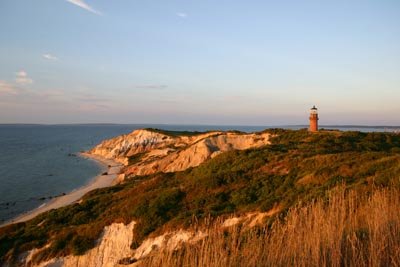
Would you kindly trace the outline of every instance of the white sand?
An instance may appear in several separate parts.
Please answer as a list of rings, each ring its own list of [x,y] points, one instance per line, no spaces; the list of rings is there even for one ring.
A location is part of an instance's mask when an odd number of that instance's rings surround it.
[[[104,167],[103,172],[108,168],[107,175],[98,175],[88,184],[65,195],[58,197],[54,199],[49,202],[42,205],[36,209],[23,214],[5,223],[0,226],[4,226],[9,224],[23,222],[31,219],[44,212],[66,206],[79,200],[87,193],[95,189],[107,187],[111,186],[116,179],[123,165],[115,161],[110,159],[106,159],[102,157],[85,153],[81,153],[80,156],[87,158],[92,159],[99,163]]]

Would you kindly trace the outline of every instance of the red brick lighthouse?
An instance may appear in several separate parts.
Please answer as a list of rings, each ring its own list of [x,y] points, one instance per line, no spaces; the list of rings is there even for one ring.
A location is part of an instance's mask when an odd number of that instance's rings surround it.
[[[316,107],[314,106],[313,107],[310,111],[310,116],[309,118],[310,122],[309,131],[312,132],[317,132],[318,130],[318,119],[319,121],[318,115],[318,111]]]

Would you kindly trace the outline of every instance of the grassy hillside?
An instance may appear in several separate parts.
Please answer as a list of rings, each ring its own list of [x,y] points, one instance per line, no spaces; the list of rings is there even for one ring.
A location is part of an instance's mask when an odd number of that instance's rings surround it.
[[[400,190],[392,188],[376,188],[372,194],[368,195],[353,191],[347,191],[341,186],[337,187],[328,194],[326,198],[320,198],[306,205],[298,205],[289,209],[285,217],[274,221],[271,225],[262,225],[250,228],[239,224],[229,227],[221,227],[223,220],[216,220],[206,227],[195,226],[190,230],[206,229],[206,237],[195,243],[185,243],[179,249],[174,251],[163,248],[150,255],[141,263],[141,267],[161,266],[165,267],[186,266],[196,267],[207,266],[219,267],[234,266],[248,267],[263,266],[400,266],[400,215],[399,211],[400,203]]]
[[[21,252],[37,247],[41,247],[50,241],[51,245],[39,254],[34,261],[41,261],[51,257],[72,254],[81,254],[94,246],[104,227],[114,222],[129,222],[133,219],[139,223],[134,230],[133,248],[137,247],[144,238],[168,228],[185,227],[191,224],[193,218],[201,219],[209,216],[216,217],[234,212],[239,213],[257,210],[266,211],[277,206],[281,207],[281,217],[287,214],[288,209],[299,203],[307,203],[316,198],[326,198],[327,192],[338,184],[344,184],[346,188],[363,193],[372,192],[374,187],[400,187],[400,135],[385,133],[339,132],[322,132],[311,134],[306,131],[268,130],[277,136],[272,139],[272,144],[261,148],[224,153],[206,162],[198,167],[181,172],[137,177],[131,177],[125,184],[103,189],[96,190],[86,195],[81,203],[45,213],[28,222],[9,226],[0,229],[0,261],[11,261]]]

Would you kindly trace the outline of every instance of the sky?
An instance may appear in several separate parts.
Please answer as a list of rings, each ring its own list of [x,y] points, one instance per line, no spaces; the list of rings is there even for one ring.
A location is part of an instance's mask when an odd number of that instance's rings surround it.
[[[314,104],[319,108],[320,124],[400,125],[400,0],[394,0],[194,0],[0,0],[0,123],[145,123],[239,125],[270,125],[307,124],[309,110]]]

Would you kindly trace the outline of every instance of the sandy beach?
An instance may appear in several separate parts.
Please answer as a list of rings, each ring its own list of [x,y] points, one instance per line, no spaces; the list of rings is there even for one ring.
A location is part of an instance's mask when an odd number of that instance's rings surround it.
[[[56,198],[52,200],[33,210],[23,214],[11,220],[6,222],[0,226],[4,226],[10,224],[22,222],[29,220],[44,212],[66,206],[77,201],[83,197],[87,193],[95,189],[101,188],[108,187],[112,185],[116,179],[123,165],[120,163],[110,159],[106,159],[102,157],[96,155],[92,155],[87,153],[80,153],[79,155],[82,157],[93,160],[100,164],[102,168],[101,174],[107,171],[107,175],[99,175],[93,178],[88,184],[73,191],[65,195]]]

